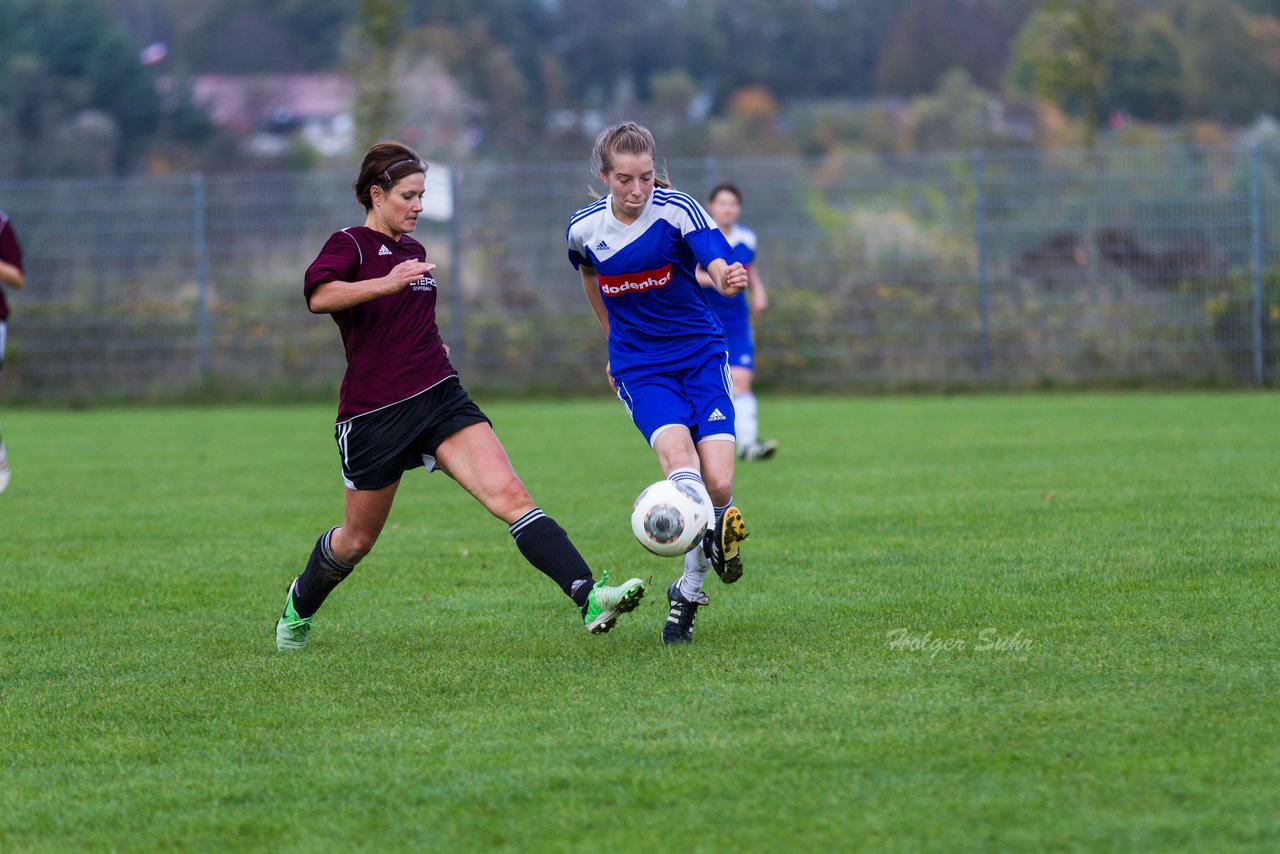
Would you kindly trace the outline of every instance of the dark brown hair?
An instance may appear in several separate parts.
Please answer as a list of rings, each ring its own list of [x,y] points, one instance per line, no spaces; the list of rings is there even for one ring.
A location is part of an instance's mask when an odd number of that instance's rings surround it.
[[[387,193],[399,179],[416,172],[426,173],[427,167],[413,150],[407,146],[395,141],[376,143],[368,151],[364,157],[358,177],[352,185],[356,198],[368,212],[372,207],[371,189],[375,184]]]
[[[708,203],[713,202],[718,195],[722,192],[727,192],[733,195],[740,205],[742,202],[742,194],[735,184],[727,182],[723,182],[714,186],[709,193],[707,197]]]

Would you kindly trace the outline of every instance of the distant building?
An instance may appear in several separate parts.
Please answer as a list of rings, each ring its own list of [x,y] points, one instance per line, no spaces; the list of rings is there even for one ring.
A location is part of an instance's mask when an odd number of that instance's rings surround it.
[[[247,138],[247,150],[255,154],[274,155],[285,152],[293,135],[299,135],[319,153],[326,156],[341,155],[351,150],[354,137],[355,82],[345,75],[329,73],[303,74],[213,74],[197,76],[193,82],[193,101],[207,112],[214,125]]]

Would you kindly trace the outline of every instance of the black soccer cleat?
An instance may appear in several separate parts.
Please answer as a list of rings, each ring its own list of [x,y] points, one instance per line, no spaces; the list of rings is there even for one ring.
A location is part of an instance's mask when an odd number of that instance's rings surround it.
[[[679,578],[668,588],[669,614],[661,634],[662,642],[667,645],[692,642],[693,628],[698,607],[709,604],[709,599],[704,593],[692,600],[684,597],[679,587]]]

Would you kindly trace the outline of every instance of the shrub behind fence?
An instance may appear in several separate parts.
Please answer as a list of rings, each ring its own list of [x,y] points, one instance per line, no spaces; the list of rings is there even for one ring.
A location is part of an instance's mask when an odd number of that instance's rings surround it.
[[[701,198],[716,181],[733,180],[745,192],[744,219],[761,237],[759,269],[771,296],[771,310],[757,324],[760,384],[772,388],[844,390],[872,387],[1008,386],[1159,381],[1234,384],[1274,382],[1280,361],[1275,332],[1280,326],[1280,151],[1249,149],[1020,153],[675,160],[665,164],[676,186]],[[28,288],[11,296],[9,355],[0,392],[6,398],[62,400],[151,399],[216,392],[270,396],[333,391],[342,373],[342,352],[335,325],[307,311],[301,293],[302,273],[331,231],[364,221],[346,172],[0,183],[0,205],[10,214],[25,248]],[[416,234],[437,266],[442,331],[469,386],[519,393],[602,390],[605,343],[564,253],[567,216],[588,200],[593,178],[584,164],[471,163],[447,170],[453,217],[421,223]]]

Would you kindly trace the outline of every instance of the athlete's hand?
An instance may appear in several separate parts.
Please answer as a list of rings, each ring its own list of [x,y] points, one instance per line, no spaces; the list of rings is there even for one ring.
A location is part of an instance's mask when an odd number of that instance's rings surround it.
[[[435,269],[435,265],[424,261],[408,260],[396,265],[385,278],[388,284],[390,293],[397,293],[412,283],[427,275]]]
[[[738,261],[725,267],[723,274],[721,292],[726,296],[735,296],[747,287],[749,281],[747,269]]]
[[[615,395],[617,394],[617,387],[611,371],[611,362],[606,362],[606,375],[611,388]]]

